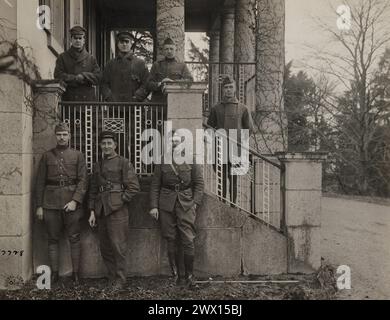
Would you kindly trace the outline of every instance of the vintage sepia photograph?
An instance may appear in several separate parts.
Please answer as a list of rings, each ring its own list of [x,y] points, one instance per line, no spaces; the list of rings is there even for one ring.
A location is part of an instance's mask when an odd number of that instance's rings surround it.
[[[206,315],[244,317],[248,311],[245,302],[267,300],[390,300],[390,0],[0,0],[0,300],[136,300],[144,316],[183,318],[187,316]],[[186,309],[183,301],[193,301]]]

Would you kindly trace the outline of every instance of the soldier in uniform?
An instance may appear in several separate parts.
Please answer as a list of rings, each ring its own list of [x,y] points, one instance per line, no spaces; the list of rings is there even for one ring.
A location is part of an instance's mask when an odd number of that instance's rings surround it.
[[[108,270],[108,277],[113,289],[123,289],[126,283],[126,259],[128,247],[129,217],[128,204],[140,189],[138,181],[133,168],[128,159],[123,158],[116,153],[117,142],[115,133],[105,131],[100,134],[100,146],[102,150],[104,159],[94,165],[94,172],[91,178],[89,197],[89,204],[90,214],[89,223],[91,227],[95,227],[97,223],[100,241],[100,248],[103,260]]]
[[[119,53],[116,58],[108,62],[103,73],[102,88],[102,93],[105,101],[122,102],[129,102],[144,101],[148,95],[146,87],[149,71],[144,61],[134,56],[134,52],[132,50],[132,35],[128,32],[120,32],[117,36],[117,46]]]
[[[236,83],[230,76],[226,76],[222,81],[223,91],[223,98],[221,102],[217,104],[211,109],[207,124],[216,129],[225,129],[227,134],[229,129],[237,129],[238,131],[237,138],[240,143],[240,134],[242,129],[248,129],[250,135],[253,130],[253,121],[250,113],[247,107],[236,99]],[[232,204],[236,204],[237,194],[237,175],[232,174],[231,170],[233,166],[232,162],[229,159],[227,164],[223,164],[223,198],[226,199],[227,191],[227,183],[229,180],[230,186],[230,201]],[[229,147],[225,151],[229,156]],[[240,154],[240,148],[238,148],[238,157]]]
[[[54,78],[62,80],[68,85],[66,91],[62,98],[65,101],[97,101],[94,86],[98,85],[101,79],[101,72],[99,67],[95,58],[87,52],[85,48],[86,36],[86,30],[79,26],[75,26],[70,30],[71,38],[71,48],[58,57],[54,73]]]
[[[52,283],[58,282],[59,276],[59,241],[62,230],[64,229],[69,239],[71,251],[71,257],[73,269],[73,279],[77,284],[79,280],[79,266],[81,246],[80,245],[80,219],[83,215],[82,204],[87,188],[87,173],[85,161],[83,156],[80,152],[73,150],[68,147],[70,136],[69,129],[66,124],[61,124],[56,126],[55,131],[57,142],[56,148],[44,153],[40,161],[37,175],[36,188],[36,195],[37,209],[36,214],[39,220],[44,220],[47,229],[48,237],[48,249],[50,265],[52,273]]]
[[[155,219],[160,221],[161,228],[163,237],[167,240],[168,254],[169,263],[171,268],[172,274],[175,278],[176,284],[182,284],[183,280],[180,270],[180,259],[178,245],[181,245],[184,253],[185,281],[187,286],[190,287],[194,285],[193,269],[194,259],[194,239],[196,235],[195,225],[196,211],[202,202],[204,188],[204,184],[202,170],[200,165],[184,163],[179,165],[175,163],[175,153],[178,152],[176,147],[181,143],[181,138],[177,131],[173,136],[172,140],[173,158],[172,164],[160,164],[156,166],[150,190],[150,200],[151,206],[150,215]]]
[[[148,81],[148,88],[152,93],[152,102],[166,103],[168,99],[164,95],[162,91],[163,86],[166,82],[182,80],[185,81],[193,81],[193,78],[190,72],[185,63],[178,62],[176,58],[176,46],[172,39],[168,38],[164,41],[163,48],[163,53],[165,57],[161,60],[154,63],[151,69],[150,74]]]

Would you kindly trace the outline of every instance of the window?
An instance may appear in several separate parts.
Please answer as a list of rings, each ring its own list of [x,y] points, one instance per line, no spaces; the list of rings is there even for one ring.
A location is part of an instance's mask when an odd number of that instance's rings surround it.
[[[51,8],[51,14],[50,21],[51,19],[50,29],[45,29],[47,34],[48,44],[49,49],[56,55],[58,56],[60,53],[68,48],[68,32],[70,25],[70,0],[40,0],[38,5],[45,5]]]

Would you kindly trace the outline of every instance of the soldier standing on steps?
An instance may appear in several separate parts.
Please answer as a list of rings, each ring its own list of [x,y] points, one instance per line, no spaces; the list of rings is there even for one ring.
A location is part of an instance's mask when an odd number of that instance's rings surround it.
[[[59,278],[59,242],[62,231],[64,228],[69,240],[71,251],[71,257],[73,269],[73,279],[76,284],[79,282],[79,265],[81,249],[80,240],[81,227],[80,226],[80,220],[83,214],[82,208],[82,204],[87,188],[87,173],[85,161],[83,155],[79,152],[68,147],[70,136],[69,129],[66,124],[61,124],[56,126],[55,131],[57,142],[56,148],[44,153],[40,161],[36,184],[37,218],[44,221],[47,229],[48,237],[48,242],[49,258],[52,275],[52,284],[56,283]]]
[[[181,137],[176,131],[172,138],[172,149],[173,157],[172,164],[160,164],[156,166],[150,190],[150,198],[151,206],[150,215],[155,219],[160,221],[161,228],[163,236],[167,241],[168,247],[168,258],[172,273],[178,285],[182,283],[182,276],[180,272],[180,261],[178,244],[182,246],[184,254],[185,280],[188,287],[194,286],[193,268],[194,262],[194,241],[196,234],[195,225],[196,211],[202,202],[204,188],[203,173],[200,165],[184,163],[179,165],[175,161],[175,153],[179,152],[177,147],[181,142]]]
[[[90,187],[89,196],[89,204],[90,214],[89,223],[91,227],[95,227],[97,223],[100,241],[100,248],[103,260],[107,268],[109,281],[114,290],[119,290],[124,288],[126,283],[126,259],[128,248],[129,218],[128,204],[139,191],[140,187],[133,168],[128,159],[123,158],[116,153],[117,143],[116,135],[111,132],[105,131],[100,134],[100,146],[102,150],[104,158],[95,165]]]

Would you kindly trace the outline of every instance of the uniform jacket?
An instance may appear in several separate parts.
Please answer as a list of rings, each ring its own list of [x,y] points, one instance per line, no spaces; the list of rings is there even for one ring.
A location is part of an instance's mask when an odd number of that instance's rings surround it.
[[[144,101],[148,95],[147,82],[149,76],[149,72],[144,61],[136,57],[132,54],[129,54],[124,57],[120,56],[110,61],[106,66],[103,74],[102,87],[102,93],[105,101],[122,102]]]
[[[179,179],[172,168],[172,166],[168,164],[164,164],[156,165],[155,170],[150,189],[150,202],[151,208],[158,208],[169,212],[173,211],[176,201],[179,201],[185,211],[187,211],[193,207],[194,203],[200,205],[203,197],[204,187],[203,175],[201,166],[196,164],[184,164],[186,163],[180,165],[174,164],[180,177]],[[183,191],[177,191],[166,188],[181,183],[180,179],[183,181]]]
[[[94,165],[94,171],[91,179],[89,195],[89,209],[94,210],[97,216],[101,215],[103,210],[106,216],[118,210],[127,207],[127,203],[131,201],[134,196],[139,192],[140,188],[139,183],[134,171],[133,167],[128,160],[118,155],[115,156],[101,161]],[[116,188],[110,191],[105,191],[101,192],[99,188],[107,185],[110,182],[115,185],[121,185],[121,189]]]
[[[101,71],[95,58],[84,49],[81,53],[76,50],[72,47],[67,51],[61,54],[57,59],[54,73],[54,77],[63,81],[67,84],[67,88],[63,98],[64,101],[91,101],[96,100],[95,89],[92,87],[98,85],[101,80]],[[84,75],[85,79],[80,82],[75,79],[78,74]]]
[[[221,102],[216,105],[211,109],[207,124],[212,127],[216,129],[248,129],[252,132],[254,127],[253,122],[251,115],[246,106],[236,99],[231,102]]]
[[[188,68],[185,63],[179,62],[175,59],[163,59],[154,63],[151,69],[150,74],[148,81],[148,89],[153,92],[152,97],[152,102],[166,102],[166,98],[162,92],[161,87],[157,84],[165,78],[169,78],[173,80],[180,80],[193,81],[193,78]]]
[[[36,199],[37,207],[41,207],[48,209],[61,210],[68,203],[72,200],[74,200],[81,204],[83,201],[87,188],[87,172],[84,157],[81,152],[68,148],[60,148],[58,147],[43,154],[39,164],[36,183]],[[65,181],[70,179],[75,181],[75,185],[68,186],[50,185],[46,182],[54,182]]]

